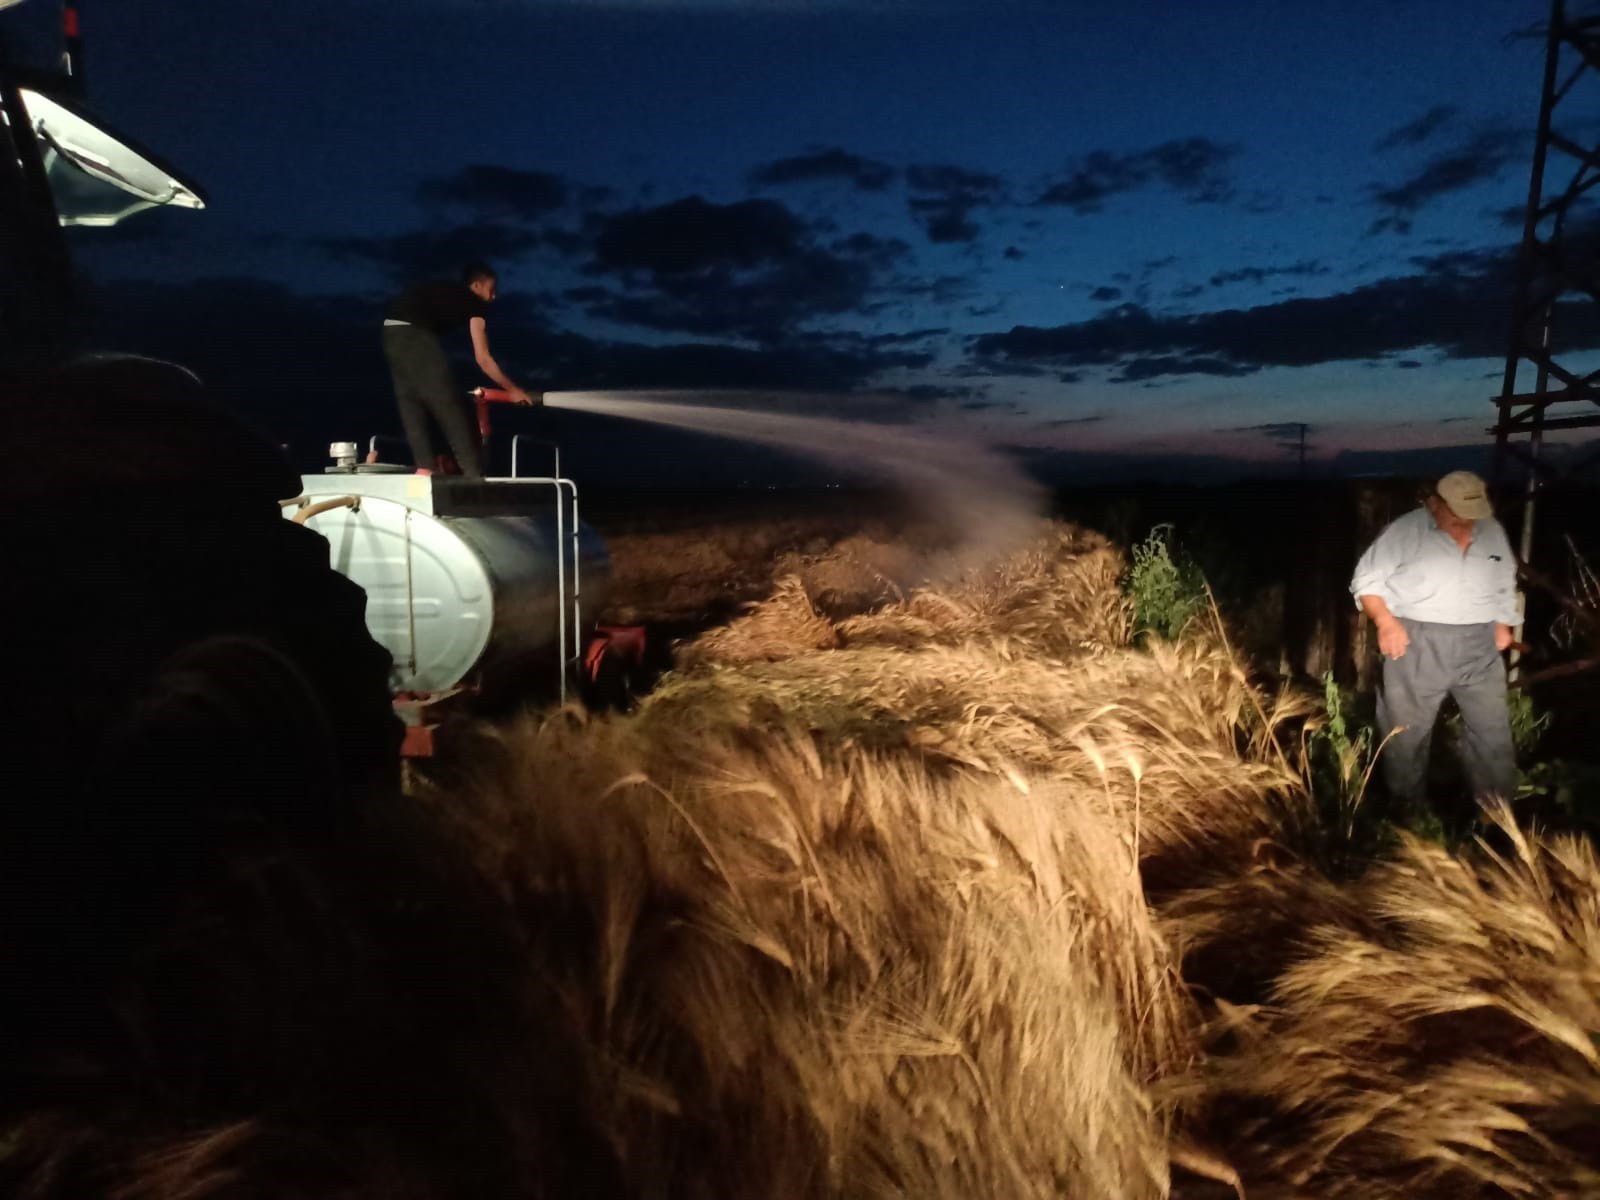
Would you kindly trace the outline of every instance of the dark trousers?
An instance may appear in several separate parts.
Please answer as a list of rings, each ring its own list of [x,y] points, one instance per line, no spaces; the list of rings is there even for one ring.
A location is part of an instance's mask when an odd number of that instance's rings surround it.
[[[1400,725],[1406,728],[1388,741],[1380,757],[1392,798],[1407,806],[1425,804],[1428,754],[1437,713],[1446,695],[1453,697],[1462,717],[1462,761],[1475,798],[1493,795],[1512,798],[1517,783],[1515,753],[1508,721],[1506,671],[1494,644],[1495,624],[1450,625],[1400,618],[1411,642],[1399,660],[1385,659],[1377,712],[1380,737]]]
[[[462,397],[457,394],[453,373],[436,336],[428,330],[408,325],[383,326],[382,347],[391,372],[401,422],[417,466],[432,469],[435,458],[430,420],[443,431],[451,451],[465,476],[482,478],[478,432]]]

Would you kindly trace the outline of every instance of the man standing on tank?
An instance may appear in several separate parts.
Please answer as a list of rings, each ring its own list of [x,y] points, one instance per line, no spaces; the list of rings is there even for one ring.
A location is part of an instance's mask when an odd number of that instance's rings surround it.
[[[426,281],[413,284],[391,302],[383,327],[383,349],[391,372],[402,425],[418,469],[430,470],[435,462],[430,420],[440,427],[464,476],[481,479],[483,473],[476,426],[463,396],[458,395],[453,375],[440,343],[440,336],[467,325],[477,365],[490,380],[509,392],[515,404],[541,404],[543,395],[529,393],[510,381],[490,353],[486,330],[487,311],[497,294],[495,272],[482,262],[469,265],[457,281]]]

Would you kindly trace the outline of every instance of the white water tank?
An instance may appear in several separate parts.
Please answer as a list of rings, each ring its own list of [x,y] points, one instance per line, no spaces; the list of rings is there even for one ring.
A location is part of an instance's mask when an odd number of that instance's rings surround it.
[[[331,565],[366,590],[368,630],[392,657],[395,692],[439,692],[470,680],[498,689],[515,688],[524,680],[533,688],[553,678],[558,661],[578,658],[608,577],[608,558],[597,534],[577,520],[576,490],[569,481],[477,480],[357,471],[302,476],[303,497],[284,511],[290,520],[318,505],[349,499],[303,519],[328,540]]]

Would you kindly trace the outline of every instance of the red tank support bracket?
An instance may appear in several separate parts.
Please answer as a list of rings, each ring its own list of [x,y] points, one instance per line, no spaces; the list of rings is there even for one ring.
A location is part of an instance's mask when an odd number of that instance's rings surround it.
[[[592,684],[597,678],[601,663],[608,653],[617,655],[629,665],[636,667],[643,663],[646,647],[646,626],[597,626],[595,636],[591,639],[584,658],[585,675]]]
[[[406,759],[419,758],[432,758],[436,753],[435,736],[438,726],[434,725],[406,725],[401,745],[401,757]]]
[[[646,646],[646,629],[641,626],[599,626],[586,647],[580,685],[585,704],[596,710],[616,709],[623,710],[631,707],[643,676]]]
[[[404,692],[395,696],[393,702],[394,711],[405,726],[400,755],[404,758],[432,757],[437,752],[437,738],[441,723],[454,712],[462,708],[471,695],[472,688],[458,687],[435,693],[420,693]]]

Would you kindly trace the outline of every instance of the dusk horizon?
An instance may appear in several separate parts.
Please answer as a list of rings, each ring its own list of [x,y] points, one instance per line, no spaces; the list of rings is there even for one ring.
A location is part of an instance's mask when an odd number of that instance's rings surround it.
[[[777,390],[822,395],[868,419],[934,424],[1088,479],[1129,463],[1270,476],[1297,471],[1301,444],[1317,474],[1359,473],[1472,458],[1489,443],[1504,364],[1540,82],[1546,3],[1389,6],[1358,1],[1290,15],[1258,2],[1109,14],[1027,3],[467,2],[452,0],[214,12],[198,23],[174,0],[129,9],[95,8],[87,16],[89,106],[170,160],[207,190],[207,211],[142,213],[118,228],[71,231],[84,304],[84,345],[174,358],[195,368],[223,398],[305,459],[330,439],[399,433],[376,332],[388,297],[405,284],[485,258],[502,278],[489,329],[496,354],[516,376],[549,389]],[[1570,349],[1600,347],[1600,325],[1581,309],[1562,332]]]

